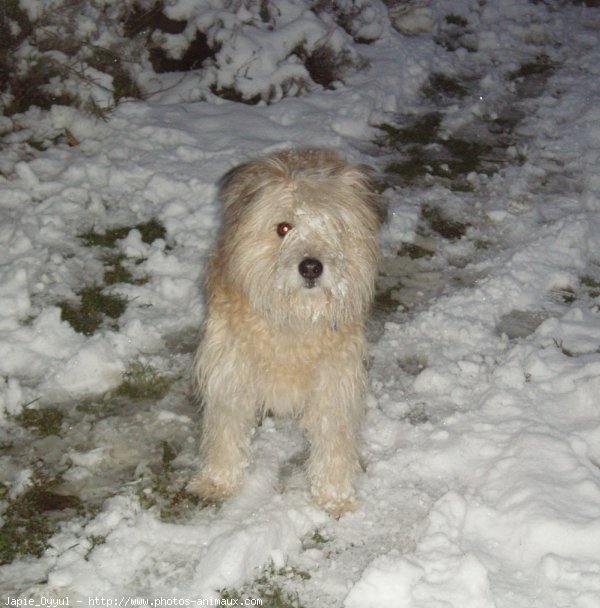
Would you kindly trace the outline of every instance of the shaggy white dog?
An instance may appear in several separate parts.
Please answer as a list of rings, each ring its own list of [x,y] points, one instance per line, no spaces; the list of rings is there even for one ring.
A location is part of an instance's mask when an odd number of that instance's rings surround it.
[[[353,479],[359,469],[357,435],[364,407],[366,381],[364,323],[372,300],[378,259],[377,234],[381,214],[364,167],[345,163],[337,154],[323,149],[284,150],[249,162],[231,171],[225,178],[220,192],[225,214],[224,225],[209,268],[206,290],[208,314],[193,368],[195,392],[203,407],[202,470],[188,483],[188,490],[208,500],[220,500],[237,491],[250,460],[252,431],[263,412],[296,416],[311,443],[307,470],[313,496],[319,505],[337,515],[355,507]]]

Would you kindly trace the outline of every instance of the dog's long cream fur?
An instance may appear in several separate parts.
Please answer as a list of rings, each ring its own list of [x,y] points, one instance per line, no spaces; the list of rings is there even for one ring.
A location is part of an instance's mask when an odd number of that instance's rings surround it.
[[[373,294],[378,254],[376,235],[381,216],[364,168],[348,164],[330,150],[285,150],[240,166],[227,174],[220,191],[226,219],[209,268],[206,290],[208,314],[193,368],[194,389],[203,406],[201,453],[202,469],[190,482],[187,489],[208,500],[220,500],[235,492],[251,459],[250,436],[262,411],[297,417],[310,442],[308,473],[314,500],[334,515],[354,507],[353,479],[359,468],[357,434],[364,406],[366,382],[364,324]]]

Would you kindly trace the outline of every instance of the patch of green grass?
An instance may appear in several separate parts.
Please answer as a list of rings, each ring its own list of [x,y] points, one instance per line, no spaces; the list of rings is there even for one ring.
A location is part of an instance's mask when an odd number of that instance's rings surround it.
[[[424,370],[427,366],[427,359],[417,354],[412,354],[406,356],[402,358],[398,361],[399,366],[407,373],[411,375],[416,376]]]
[[[286,567],[276,570],[272,567],[260,577],[255,580],[255,584],[259,586],[269,586],[272,584],[274,577],[287,579],[294,578],[298,578],[305,581],[311,579],[310,573],[293,567]]]
[[[492,247],[492,243],[490,240],[479,238],[481,239],[475,239],[473,243],[476,249],[484,251],[484,250],[488,250]]]
[[[114,396],[109,393],[101,399],[84,399],[78,402],[75,407],[75,411],[90,417],[94,420],[101,419],[117,415],[122,409],[122,403],[120,400],[112,398]]]
[[[397,126],[387,123],[379,124],[378,128],[384,132],[383,136],[376,141],[382,145],[393,148],[397,148],[407,144],[421,144],[425,145],[436,141],[437,136],[441,123],[442,117],[439,112],[430,112],[418,117],[411,123],[405,126]]]
[[[600,281],[594,277],[589,275],[587,275],[580,278],[580,284],[586,288],[590,297],[594,299],[600,297]]]
[[[165,396],[176,378],[163,375],[149,365],[145,365],[138,363],[134,363],[130,367],[123,375],[123,381],[120,386],[116,389],[116,394],[131,399],[146,399],[159,400]]]
[[[106,317],[117,320],[125,311],[127,306],[127,300],[119,295],[104,292],[102,286],[93,285],[83,288],[78,294],[80,303],[76,304],[71,302],[63,301],[57,304],[61,311],[61,319],[66,321],[78,332],[88,336],[93,335],[101,325]]]
[[[188,492],[183,488],[173,491],[167,492],[160,510],[160,517],[162,521],[171,522],[179,521],[187,514],[201,506],[201,501],[199,497]]]
[[[444,238],[452,241],[461,239],[466,234],[469,224],[446,217],[442,211],[438,207],[426,205],[422,205],[421,214],[422,220],[436,233]]]
[[[166,239],[166,230],[162,224],[154,218],[147,222],[135,225],[135,228],[140,232],[142,241],[149,244],[159,239]]]
[[[445,147],[455,160],[459,164],[457,168],[462,173],[467,173],[480,170],[481,157],[491,152],[491,145],[479,141],[467,140],[454,137],[449,137],[442,142]]]
[[[409,158],[401,161],[392,161],[385,168],[385,172],[401,176],[406,184],[412,184],[420,178],[428,175],[449,180],[451,189],[459,191],[470,191],[474,188],[464,177],[472,172],[489,173],[489,169],[484,170],[482,163],[485,153],[490,151],[491,147],[480,142],[470,141],[458,138],[439,139],[435,141],[439,149],[446,152],[440,156],[439,152],[433,152],[421,147],[413,147],[408,150]]]
[[[438,150],[429,150],[419,147],[414,147],[407,151],[408,158],[388,163],[384,170],[387,174],[401,177],[403,182],[407,185],[411,185],[426,176],[443,179],[449,188],[455,191],[468,192],[473,191],[473,185],[466,177],[472,172],[489,174],[496,170],[498,164],[494,161],[489,161],[484,157],[484,153],[492,148],[478,142],[468,142],[458,139],[450,139],[437,142]]]
[[[407,185],[413,184],[417,179],[431,173],[432,168],[431,163],[420,158],[413,158],[408,160],[390,162],[385,168],[386,173],[392,174],[400,176]]]
[[[141,285],[146,284],[149,280],[147,276],[136,278],[133,274],[124,264],[126,258],[125,254],[109,251],[102,258],[104,264],[106,268],[103,278],[104,285],[108,286],[120,283],[126,283],[134,285]]]
[[[232,602],[232,605],[243,605],[244,599],[262,599],[262,606],[269,608],[303,608],[297,593],[285,590],[283,586],[286,580],[297,578],[304,581],[308,580],[312,577],[308,572],[293,568],[285,568],[278,570],[271,568],[245,589],[241,591],[233,589],[220,589],[220,596],[222,600]]]
[[[411,425],[416,426],[429,422],[430,418],[423,406],[416,406],[409,411],[404,418],[408,421]]]
[[[264,606],[268,608],[303,608],[301,603],[297,594],[286,591],[276,585],[262,587],[260,594]]]
[[[585,286],[586,287],[594,289],[600,289],[600,280],[588,275],[581,277],[580,280],[581,284]]]
[[[449,25],[453,25],[458,27],[465,28],[468,26],[468,20],[462,16],[453,14],[449,14],[445,16],[445,20]]]
[[[162,457],[161,461],[162,467],[165,472],[170,472],[172,469],[172,463],[176,456],[177,455],[175,451],[172,447],[167,441],[162,441]]]
[[[116,320],[125,312],[127,305],[127,300],[121,296],[106,291],[106,287],[121,283],[140,285],[148,281],[147,276],[136,277],[130,269],[125,265],[126,255],[113,250],[117,241],[127,236],[132,228],[139,229],[145,242],[151,242],[158,238],[164,238],[166,231],[155,219],[148,222],[131,227],[116,228],[103,233],[98,233],[91,231],[79,236],[87,247],[104,247],[102,258],[105,269],[103,277],[103,284],[87,286],[77,292],[79,302],[63,301],[56,303],[61,310],[61,319],[66,321],[78,332],[88,336],[93,335],[100,327],[107,318]]]
[[[123,262],[126,258],[124,254],[118,253],[111,253],[103,256],[103,262],[106,267],[103,278],[104,285],[112,285],[120,283],[133,283],[134,279],[132,274],[123,264]]]
[[[420,246],[413,243],[408,243],[404,242],[401,246],[397,253],[398,256],[403,257],[408,257],[411,259],[419,259],[431,257],[434,255],[434,252],[430,250]]]
[[[31,408],[24,409],[19,415],[15,416],[15,421],[21,426],[30,430],[39,436],[44,437],[54,435],[60,435],[64,418],[64,414],[59,410],[55,408],[47,407],[48,408],[29,409]]]
[[[116,242],[126,237],[129,233],[132,227],[123,227],[109,230],[103,233],[98,233],[92,230],[78,236],[84,243],[87,247],[107,247],[111,248],[115,246]]]
[[[402,177],[403,182],[409,185],[415,183],[420,177],[429,176],[441,178],[450,182],[450,188],[459,191],[471,191],[474,187],[465,177],[472,172],[488,174],[496,169],[497,161],[489,157],[494,147],[488,143],[476,140],[469,140],[454,136],[444,136],[440,134],[442,115],[437,112],[430,112],[403,126],[384,123],[377,127],[384,133],[375,139],[375,143],[401,153],[402,157],[388,163],[384,170],[388,174]],[[449,90],[453,85],[447,79],[444,84]],[[440,76],[437,80],[440,88],[443,84]]]
[[[311,541],[316,545],[321,545],[325,544],[329,542],[329,539],[325,537],[321,534],[319,530],[315,530],[315,531],[311,537]]]
[[[470,172],[465,170],[465,164],[461,161],[453,159],[442,160],[430,158],[417,152],[412,158],[402,161],[394,161],[385,166],[385,171],[387,174],[399,176],[405,185],[413,185],[421,178],[428,176],[444,179],[451,190],[459,192],[469,192],[473,191],[473,185],[465,177],[465,173]]]
[[[224,601],[226,605],[242,605],[243,598],[241,594],[237,591],[233,589],[221,589],[219,591],[220,599]]]
[[[388,313],[395,312],[402,303],[393,295],[395,291],[401,287],[401,285],[395,285],[382,290],[377,291],[375,295],[373,304],[375,309]]]
[[[469,26],[469,20],[461,15],[453,14],[447,14],[437,33],[434,37],[434,41],[448,51],[453,52],[459,49],[464,49],[469,52],[473,52],[477,51],[477,37]]]
[[[562,302],[566,304],[570,304],[574,302],[578,299],[578,295],[574,289],[570,287],[559,289],[556,292],[558,297]]]
[[[166,239],[166,228],[155,218],[145,222],[130,226],[125,226],[111,229],[101,233],[92,230],[78,236],[83,241],[86,246],[93,247],[104,247],[111,248],[115,247],[117,241],[126,237],[132,229],[136,229],[140,232],[142,241],[149,244],[160,238],[161,239]]]
[[[155,468],[152,474],[150,485],[145,487],[139,495],[140,504],[144,509],[158,508],[161,520],[171,522],[180,520],[191,511],[197,509],[201,502],[198,497],[186,491],[184,487],[177,487],[173,480],[174,469],[172,464],[178,454],[168,441],[161,441],[161,457],[160,468]]]
[[[509,74],[509,79],[514,80],[530,77],[536,75],[544,74],[554,69],[555,65],[546,54],[539,54],[533,61],[525,62],[516,70]]]
[[[87,335],[93,334],[101,324],[104,316],[117,318],[125,311],[126,301],[121,298],[103,292],[104,287],[122,283],[141,285],[148,282],[148,276],[136,277],[130,268],[125,264],[127,259],[125,255],[114,250],[118,241],[126,237],[134,229],[139,231],[143,242],[150,244],[156,240],[166,238],[166,231],[164,226],[154,218],[146,222],[130,226],[125,226],[111,229],[101,233],[93,230],[80,234],[79,237],[87,247],[96,247],[103,248],[102,261],[105,267],[103,278],[103,286],[86,287],[80,294],[81,300],[81,305],[77,306],[64,302],[59,304],[63,312],[63,319],[71,323],[76,330]]]
[[[89,537],[88,538],[92,546],[92,548],[103,544],[106,542],[106,536],[102,535],[93,535]]]
[[[52,490],[61,482],[60,478],[51,478],[37,472],[31,486],[13,500],[9,500],[3,515],[3,524],[0,530],[0,565],[10,563],[17,557],[28,555],[40,557],[46,548],[49,539],[56,532],[58,525],[54,518],[50,519],[46,513],[52,511],[62,511],[68,509],[73,509],[80,513],[83,507],[82,503],[78,497],[58,494]]]
[[[458,78],[449,76],[437,72],[430,75],[428,82],[424,86],[422,90],[423,95],[427,98],[434,101],[438,101],[444,98],[461,98],[467,95],[468,90],[461,82]]]

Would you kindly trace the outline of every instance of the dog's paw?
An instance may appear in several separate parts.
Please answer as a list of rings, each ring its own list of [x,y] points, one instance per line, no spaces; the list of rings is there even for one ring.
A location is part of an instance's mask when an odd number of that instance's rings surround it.
[[[188,483],[186,487],[186,491],[199,497],[205,502],[210,503],[221,502],[235,493],[235,487],[229,484],[220,483],[213,478],[201,473],[194,476]]]
[[[317,493],[313,492],[313,499],[315,503],[334,517],[338,518],[347,513],[349,513],[357,510],[358,504],[353,494],[346,494],[342,495]]]

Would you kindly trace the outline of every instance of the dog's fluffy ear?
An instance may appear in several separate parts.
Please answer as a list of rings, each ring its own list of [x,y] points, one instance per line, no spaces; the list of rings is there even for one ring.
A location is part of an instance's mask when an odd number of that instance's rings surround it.
[[[277,180],[283,180],[285,176],[285,171],[271,161],[269,157],[252,160],[237,166],[228,171],[219,182],[219,198],[224,209],[225,215],[229,217],[229,221],[235,221],[247,205],[265,188]]]
[[[219,185],[219,198],[226,212],[236,214],[237,211],[248,203],[256,192],[256,180],[251,178],[256,175],[257,161],[249,161],[230,169],[221,179]]]
[[[371,208],[380,224],[384,222],[387,218],[387,210],[384,206],[381,198],[377,193],[373,177],[375,170],[370,166],[363,164],[353,164],[345,166],[342,170],[342,176],[345,182],[357,192],[362,200]]]

